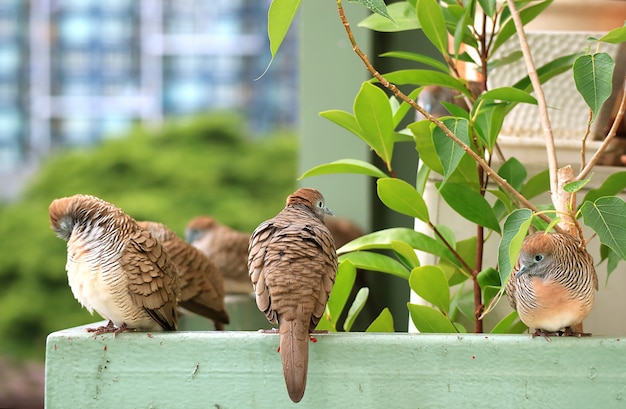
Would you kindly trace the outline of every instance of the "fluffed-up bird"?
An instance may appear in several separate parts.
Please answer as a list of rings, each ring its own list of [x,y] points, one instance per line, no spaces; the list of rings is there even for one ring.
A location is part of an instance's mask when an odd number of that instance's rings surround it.
[[[280,338],[280,351],[286,385],[291,400],[297,403],[301,400],[305,391],[308,367],[308,353],[309,333],[314,331],[323,313],[334,283],[337,267],[337,257],[333,237],[324,223],[324,214],[332,214],[325,204],[324,197],[315,189],[301,188],[287,198],[285,208],[273,218],[260,224],[250,238],[248,263],[250,276],[255,292],[257,305],[271,323],[277,324]]]
[[[229,318],[224,303],[224,283],[221,273],[215,264],[202,252],[176,235],[177,234],[160,222],[139,221],[139,226],[150,232],[152,236],[159,240],[177,268],[180,291],[179,306],[192,312],[203,316],[213,321],[216,330],[223,330],[225,324],[229,324]]]
[[[518,260],[506,286],[507,296],[512,307],[517,310],[521,321],[531,329],[535,329],[533,337],[539,335],[547,338],[551,335],[564,335],[577,336],[590,335],[573,330],[589,315],[594,302],[595,292],[598,287],[598,280],[591,255],[582,247],[578,239],[568,234],[539,232],[528,236],[523,243]]]
[[[226,294],[251,294],[253,290],[248,273],[247,263],[250,234],[238,231],[220,223],[210,216],[200,216],[193,219],[187,224],[185,232],[185,239],[209,257],[221,271],[224,281],[224,286]]]
[[[67,259],[66,268],[70,287],[76,299],[92,314],[94,310],[109,321],[108,325],[89,330],[97,333],[112,332],[118,333],[130,329],[147,331],[162,330],[172,331],[177,329],[177,301],[179,290],[176,267],[162,247],[161,243],[148,232],[138,226],[134,219],[112,204],[93,196],[83,195],[54,199],[49,208],[51,227],[57,236],[67,241]]]

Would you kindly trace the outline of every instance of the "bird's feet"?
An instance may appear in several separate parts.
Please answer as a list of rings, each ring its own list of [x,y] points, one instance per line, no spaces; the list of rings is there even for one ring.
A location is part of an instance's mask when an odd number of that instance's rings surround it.
[[[538,336],[542,337],[547,340],[545,341],[551,342],[550,336],[557,336],[560,334],[557,332],[551,332],[545,331],[541,329],[535,329],[535,333],[531,334],[532,339]]]
[[[277,334],[279,332],[278,328],[274,328],[270,329],[259,329],[258,332],[262,333],[273,334]]]
[[[574,331],[571,327],[567,327],[563,330],[565,331],[560,331],[560,335],[563,336],[583,337],[587,337],[592,335],[593,334],[589,333]]]

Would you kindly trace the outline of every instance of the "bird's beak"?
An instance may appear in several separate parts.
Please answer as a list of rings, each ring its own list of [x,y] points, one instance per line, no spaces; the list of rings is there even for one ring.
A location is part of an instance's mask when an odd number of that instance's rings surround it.
[[[520,276],[526,272],[527,268],[527,266],[526,265],[522,265],[515,275],[515,278],[519,278]]]
[[[324,213],[325,213],[331,216],[334,216],[334,214],[331,209],[330,209],[326,206],[324,206],[323,209]]]

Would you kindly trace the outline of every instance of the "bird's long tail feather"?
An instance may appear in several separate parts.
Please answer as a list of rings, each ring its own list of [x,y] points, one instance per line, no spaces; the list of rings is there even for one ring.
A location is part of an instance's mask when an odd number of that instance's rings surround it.
[[[309,332],[308,325],[298,320],[284,320],[279,324],[280,342],[280,351],[282,362],[285,381],[289,396],[293,402],[299,402],[303,397],[306,385],[308,365],[308,354]]]

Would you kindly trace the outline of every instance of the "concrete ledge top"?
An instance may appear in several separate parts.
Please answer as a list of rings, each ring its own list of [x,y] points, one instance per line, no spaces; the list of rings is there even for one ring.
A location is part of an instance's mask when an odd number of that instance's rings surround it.
[[[553,337],[551,342],[525,335],[459,334],[384,334],[356,333],[316,334],[316,341],[309,344],[309,374],[305,396],[299,404],[292,404],[287,395],[282,374],[277,335],[255,332],[182,331],[171,333],[131,333],[95,335],[86,332],[83,326],[51,333],[47,341],[46,366],[46,408],[72,407],[195,408],[261,408],[304,407],[370,408],[537,407],[626,407],[626,339],[611,337],[570,338]]]

